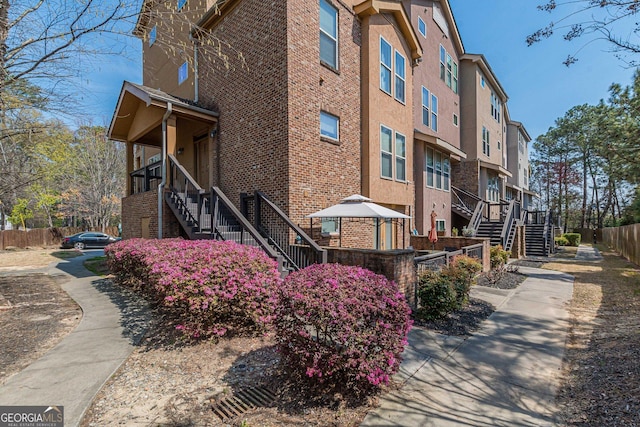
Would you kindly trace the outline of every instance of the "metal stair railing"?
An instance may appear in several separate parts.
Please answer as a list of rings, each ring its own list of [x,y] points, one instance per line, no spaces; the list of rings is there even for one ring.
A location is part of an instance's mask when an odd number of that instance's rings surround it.
[[[452,200],[452,204],[462,206],[464,210],[466,210],[472,214],[477,204],[481,199],[478,196],[454,186],[451,186],[451,192],[457,201]]]
[[[212,229],[216,238],[222,240],[226,240],[223,229],[232,228],[239,225],[240,230],[235,232],[240,233],[240,237],[237,243],[260,247],[271,258],[277,261],[279,271],[284,271],[284,259],[260,234],[249,222],[219,188],[214,186],[207,195],[209,199],[209,204],[212,208]],[[229,218],[227,214],[230,214],[234,221]]]
[[[204,211],[203,206],[204,194],[205,192],[178,161],[173,155],[169,154],[168,156],[170,168],[169,179],[169,188],[171,192],[171,198],[179,210],[185,216],[185,220],[200,231],[202,230],[200,218]]]
[[[510,237],[517,220],[520,216],[520,203],[513,199],[510,203],[505,216],[500,238],[503,248],[508,251],[511,249],[510,241]]]
[[[279,251],[293,269],[299,270],[314,263],[327,263],[327,251],[321,247],[297,225],[293,223],[285,213],[262,192],[256,191],[252,198],[244,195],[242,201],[243,209],[249,217],[253,217],[254,223],[256,227],[272,246]]]
[[[469,223],[469,228],[473,229],[476,234],[478,230],[483,218],[484,207],[485,203],[483,200],[479,200],[477,203],[472,216]]]
[[[544,223],[543,240],[543,249],[545,254],[549,256],[550,250],[549,251],[551,243],[556,244],[552,241],[550,242],[550,232],[552,232],[552,227],[550,227],[551,220],[552,216],[551,214],[551,210],[547,210],[545,217]]]

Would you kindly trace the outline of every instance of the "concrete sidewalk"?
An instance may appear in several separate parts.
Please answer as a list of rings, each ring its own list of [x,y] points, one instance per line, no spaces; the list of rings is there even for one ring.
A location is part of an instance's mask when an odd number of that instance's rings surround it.
[[[83,268],[83,261],[95,255],[90,253],[79,257],[60,262],[48,272],[53,276],[64,275],[69,279],[62,287],[82,308],[83,316],[79,325],[56,346],[21,372],[9,378],[0,388],[0,405],[64,405],[65,426],[77,426],[98,391],[129,355],[144,333],[149,320],[149,315],[145,305],[129,301],[112,285]]]
[[[598,249],[594,246],[579,244],[575,258],[576,261],[595,261],[593,262],[601,261],[603,258],[600,253]]]
[[[502,290],[479,287],[472,288],[472,296],[491,302],[497,309],[483,324],[482,329],[467,339],[444,336],[416,328],[411,331],[400,372],[396,377],[404,383],[399,390],[384,397],[379,408],[369,413],[361,425],[366,426],[554,426],[557,410],[554,403],[564,351],[569,317],[567,310],[573,291],[573,277],[564,273],[520,266],[519,271],[529,276],[516,290]]]

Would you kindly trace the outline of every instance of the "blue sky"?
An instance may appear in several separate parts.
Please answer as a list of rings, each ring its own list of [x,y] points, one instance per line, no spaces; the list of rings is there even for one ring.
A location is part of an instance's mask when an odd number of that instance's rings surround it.
[[[542,134],[560,117],[573,106],[585,103],[595,104],[601,99],[608,97],[608,87],[615,82],[624,85],[630,85],[634,70],[627,67],[610,52],[610,45],[602,41],[593,42],[582,48],[578,56],[580,60],[568,68],[561,63],[569,54],[573,54],[584,45],[584,41],[567,42],[557,35],[529,48],[524,41],[528,34],[565,15],[561,9],[552,14],[538,11],[535,6],[544,0],[449,0],[466,50],[470,53],[481,53],[485,55],[509,97],[508,105],[512,119],[523,123],[533,139]],[[92,112],[95,124],[109,124],[123,80],[141,82],[141,45],[139,40],[132,37],[121,41],[130,47],[128,57],[107,57],[93,62],[92,70],[84,75],[81,85],[82,101],[86,111]]]
[[[551,14],[535,9],[544,0],[450,0],[451,5],[466,52],[484,54],[497,77],[509,97],[508,105],[511,118],[523,123],[532,138],[545,133],[554,122],[573,106],[586,103],[597,104],[599,100],[608,98],[608,89],[613,82],[626,86],[631,84],[634,70],[627,67],[610,52],[611,46],[604,41],[598,40],[584,46],[589,39],[567,42],[558,34],[528,48],[525,41],[527,36],[552,21],[557,21],[565,15],[564,10],[560,9]],[[579,50],[577,62],[569,67],[562,64],[568,54],[573,54]]]

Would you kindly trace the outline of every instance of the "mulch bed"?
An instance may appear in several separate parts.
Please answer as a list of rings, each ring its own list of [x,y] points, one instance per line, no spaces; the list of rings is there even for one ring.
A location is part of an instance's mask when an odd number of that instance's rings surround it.
[[[82,314],[81,309],[68,295],[52,277],[42,274],[31,274],[29,275],[0,275],[0,335],[0,384],[4,383],[7,378],[23,369],[43,355],[79,324]]]
[[[440,334],[456,336],[470,336],[474,332],[480,329],[482,321],[489,317],[495,311],[495,307],[487,302],[474,298],[470,298],[469,302],[465,307],[448,314],[445,318],[427,321],[415,319],[415,325],[428,329]]]

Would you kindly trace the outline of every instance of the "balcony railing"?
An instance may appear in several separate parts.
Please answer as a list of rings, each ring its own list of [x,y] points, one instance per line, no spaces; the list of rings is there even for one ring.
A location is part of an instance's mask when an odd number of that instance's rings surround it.
[[[136,170],[130,172],[131,188],[131,194],[146,192],[155,189],[160,182],[162,177],[162,162],[158,161]]]

